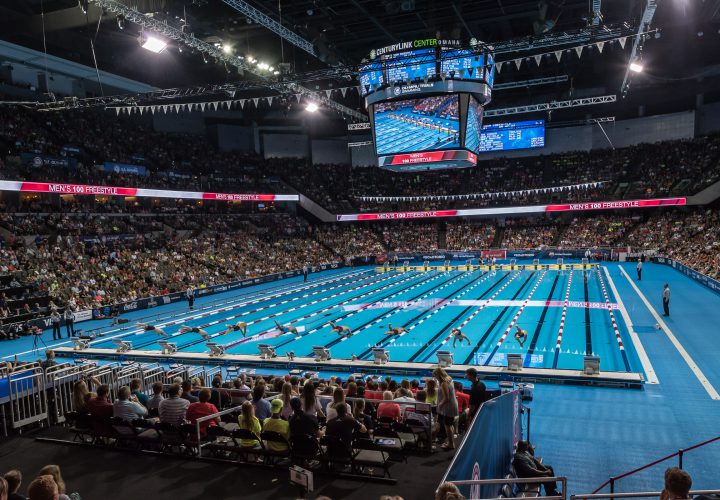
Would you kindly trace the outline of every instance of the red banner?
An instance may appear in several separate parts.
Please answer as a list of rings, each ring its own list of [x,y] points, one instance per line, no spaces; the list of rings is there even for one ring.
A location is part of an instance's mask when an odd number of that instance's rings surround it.
[[[40,192],[64,194],[91,195],[126,196],[134,196],[138,193],[136,188],[113,187],[109,186],[79,185],[72,184],[50,183],[23,182],[19,190],[23,192]]]
[[[488,258],[505,259],[506,257],[506,251],[504,250],[482,250],[481,254],[482,258]]]
[[[432,218],[445,217],[451,217],[457,215],[457,210],[446,210],[442,211],[432,211],[410,212],[373,213],[357,214],[357,219],[353,220],[383,220],[406,219]]]
[[[644,208],[662,206],[686,205],[686,198],[669,198],[666,199],[629,200],[594,202],[579,203],[575,204],[566,204],[548,205],[545,210],[546,212],[561,211],[576,211],[597,210],[616,209],[639,208]]]

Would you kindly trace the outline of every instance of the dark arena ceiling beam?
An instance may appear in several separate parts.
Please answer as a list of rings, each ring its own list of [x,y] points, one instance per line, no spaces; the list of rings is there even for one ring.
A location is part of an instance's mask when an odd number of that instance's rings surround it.
[[[283,93],[301,94],[328,108],[332,109],[356,120],[367,121],[368,117],[364,114],[326,97],[321,94],[296,83],[275,82],[268,80],[266,75],[262,73],[256,68],[247,63],[240,57],[227,54],[220,48],[197,38],[193,34],[189,34],[164,22],[159,21],[133,9],[116,0],[90,0],[90,2],[103,8],[110,12],[123,15],[125,19],[138,25],[142,28],[183,44],[211,57],[220,63],[236,68],[240,71],[255,75],[258,79],[253,81],[259,85]]]

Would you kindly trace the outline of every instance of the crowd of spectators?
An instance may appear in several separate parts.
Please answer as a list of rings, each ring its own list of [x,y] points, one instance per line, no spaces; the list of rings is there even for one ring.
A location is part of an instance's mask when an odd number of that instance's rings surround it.
[[[448,223],[446,233],[446,249],[451,250],[463,250],[486,249],[491,247],[495,237],[496,229],[494,224]]]
[[[560,239],[560,246],[574,248],[587,248],[605,246],[612,246],[623,241],[629,230],[640,220],[639,216],[632,217],[627,216],[609,216],[577,217],[573,218],[569,225],[565,228]]]
[[[557,223],[553,221],[545,219],[532,220],[524,219],[509,219],[505,221],[504,232],[502,243],[502,248],[517,249],[540,249],[549,246],[556,245],[559,234],[559,227]]]
[[[70,493],[65,482],[59,465],[51,464],[43,467],[37,472],[34,478],[28,484],[26,488],[27,495],[25,496],[21,493],[23,486],[23,475],[21,471],[17,469],[10,470],[0,477],[0,499],[6,500],[80,500],[79,493]]]
[[[376,230],[370,226],[348,225],[340,225],[334,224],[325,226],[318,226],[315,231],[316,238],[321,242],[340,256],[344,257],[361,256],[373,256],[385,253],[386,251]]]

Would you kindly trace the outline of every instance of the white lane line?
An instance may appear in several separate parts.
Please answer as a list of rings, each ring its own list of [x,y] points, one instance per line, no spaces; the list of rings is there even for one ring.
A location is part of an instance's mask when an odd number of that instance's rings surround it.
[[[704,388],[713,400],[720,400],[720,395],[714,387],[712,386],[707,378],[663,320],[623,268],[622,266],[619,266],[622,273],[639,296],[662,329],[683,358],[691,370]]]
[[[646,375],[648,384],[660,384],[659,380],[650,360],[639,337],[635,331],[630,317],[620,295],[617,290],[609,272],[608,268],[604,265],[604,271],[611,289],[618,303],[618,307],[626,325],[631,339]]]

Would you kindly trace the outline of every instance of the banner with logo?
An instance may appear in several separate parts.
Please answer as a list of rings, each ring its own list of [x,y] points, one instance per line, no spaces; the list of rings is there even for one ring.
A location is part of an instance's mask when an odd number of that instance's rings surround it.
[[[490,258],[501,259],[501,260],[506,258],[506,251],[504,250],[483,250],[481,253],[482,258]]]
[[[517,441],[521,439],[522,433],[519,390],[515,390],[483,403],[468,430],[441,482],[452,481],[490,479],[502,479],[509,471]],[[497,498],[502,485],[460,486],[461,491],[466,498]]]
[[[107,172],[112,172],[118,174],[125,174],[140,175],[144,176],[148,174],[146,167],[143,166],[126,164],[110,162],[104,162],[104,170]]]
[[[81,149],[77,146],[69,144],[67,144],[62,147],[62,151],[66,154],[70,156],[78,155],[81,153]]]
[[[44,167],[75,168],[77,165],[77,159],[64,157],[58,157],[42,154],[24,152],[20,154],[21,161],[24,165],[37,168]]]
[[[720,281],[717,280],[705,275],[669,258],[661,257],[654,257],[653,259],[655,262],[671,266],[687,276],[698,282],[717,293],[720,293]]]

